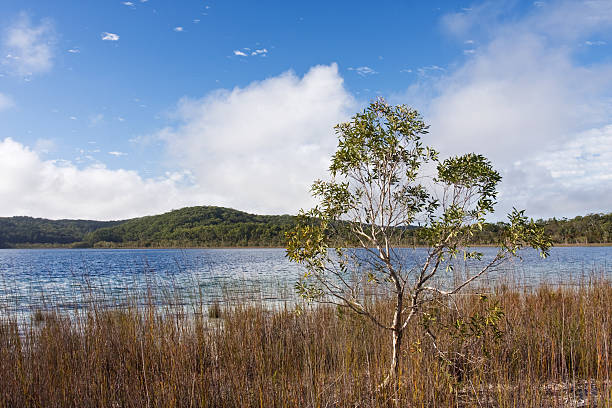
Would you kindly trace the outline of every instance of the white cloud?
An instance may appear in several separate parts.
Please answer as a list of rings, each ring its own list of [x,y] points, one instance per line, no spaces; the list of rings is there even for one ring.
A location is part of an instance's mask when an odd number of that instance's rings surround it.
[[[53,67],[53,45],[55,41],[55,35],[52,23],[47,19],[42,20],[38,25],[34,25],[26,14],[21,14],[17,21],[6,29],[2,34],[2,51],[5,56],[1,64],[8,66],[10,71],[18,75],[30,75],[47,72]]]
[[[14,102],[10,96],[0,93],[0,111],[2,111],[10,108],[14,106]]]
[[[349,67],[348,70],[350,71],[354,71],[359,75],[363,77],[369,76],[370,75],[377,74],[378,72],[367,66],[363,66],[359,67],[355,67],[357,68]]]
[[[584,44],[590,46],[598,46],[605,45],[608,44],[604,41],[599,40],[597,41],[590,41],[586,40]]]
[[[107,32],[103,32],[101,35],[101,39],[105,41],[118,41],[120,38],[120,36],[114,33]]]
[[[267,48],[254,49],[253,51],[250,47],[245,47],[239,50],[234,50],[233,53],[236,56],[247,57],[252,56],[258,56],[263,57],[267,56],[268,52]]]
[[[184,171],[166,174],[163,178],[144,178],[134,171],[108,169],[93,156],[100,150],[79,150],[77,163],[85,164],[84,169],[65,161],[42,160],[40,154],[53,148],[51,141],[41,139],[35,151],[9,138],[0,141],[0,172],[5,175],[0,182],[0,196],[7,198],[0,203],[0,216],[23,215],[63,218],[118,219],[157,213],[190,205],[223,205],[260,213],[295,213],[299,208],[312,206],[309,188],[314,179],[325,176],[331,154],[335,150],[336,140],[332,125],[348,118],[356,108],[354,100],[344,88],[336,66],[315,66],[301,78],[290,72],[232,90],[217,90],[198,100],[182,99],[177,108],[177,126],[162,130],[158,136],[165,141],[170,157],[183,167]],[[122,156],[124,152],[110,150],[109,155]]]
[[[80,53],[80,49],[76,48],[70,48],[72,49],[68,49],[67,52],[75,54],[78,53]]]
[[[301,78],[290,72],[239,88],[216,91],[199,100],[185,99],[179,103],[177,114],[180,124],[173,128],[164,129],[159,136],[165,140],[173,158],[191,171],[203,191],[212,192],[218,198],[209,204],[223,205],[259,213],[295,213],[300,207],[309,207],[312,203],[309,193],[309,188],[314,179],[325,176],[331,154],[337,145],[332,126],[348,117],[355,109],[353,97],[344,89],[337,65],[316,66]]]
[[[176,32],[183,32],[184,30],[184,28],[180,26],[178,26],[173,29]]]
[[[488,8],[491,2],[476,8],[471,12],[445,18],[449,31],[460,38],[479,36],[477,52],[463,63],[444,71],[439,68],[437,76],[423,75],[422,82],[411,88],[403,101],[418,99],[428,101],[422,107],[431,126],[431,143],[446,155],[473,151],[485,154],[502,173],[500,211],[507,211],[518,201],[530,213],[538,216],[573,215],[602,210],[601,202],[610,204],[609,166],[605,165],[610,155],[595,156],[588,143],[596,143],[603,149],[609,149],[612,103],[609,97],[612,87],[612,64],[606,62],[585,64],[574,56],[576,50],[593,33],[610,33],[612,26],[612,5],[609,1],[563,2],[549,3],[523,18],[509,23],[499,23],[496,19],[497,11]],[[489,17],[489,26],[474,18],[474,14]],[[591,132],[604,132],[607,137],[591,138]],[[589,161],[573,159],[582,155],[590,157]],[[602,188],[594,188],[598,182]]]
[[[4,176],[0,182],[0,196],[4,197],[0,204],[0,216],[26,215],[55,218],[121,219],[149,214],[154,214],[189,205],[208,203],[214,196],[200,194],[190,183],[189,173],[169,173],[158,179],[144,179],[135,172],[127,170],[111,170],[98,163],[81,169],[69,162],[63,161],[42,160],[37,153],[8,137],[0,142],[0,171]]]
[[[522,161],[513,164],[506,172],[505,177],[506,181],[503,193],[523,208],[528,208],[531,214],[545,219],[553,215],[560,217],[570,217],[592,213],[610,212],[610,193],[612,189],[612,124],[580,133],[567,142],[535,154]]]
[[[202,20],[198,19],[194,19],[191,21],[195,24],[197,24]]]
[[[122,4],[129,7],[133,7],[136,5],[133,2],[129,1],[125,1],[120,4]]]
[[[437,65],[429,65],[431,66],[426,66],[418,68],[417,69],[417,73],[422,77],[426,77],[437,76],[446,71],[445,69]]]

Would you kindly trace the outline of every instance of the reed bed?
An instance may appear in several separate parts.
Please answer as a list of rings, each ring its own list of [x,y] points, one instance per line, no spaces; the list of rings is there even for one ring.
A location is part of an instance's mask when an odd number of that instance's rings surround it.
[[[601,278],[570,287],[543,285],[527,290],[505,285],[489,290],[487,297],[474,293],[454,297],[452,307],[438,303],[427,310],[427,325],[443,355],[435,351],[422,323],[413,325],[405,335],[399,389],[377,389],[388,369],[390,337],[365,320],[329,306],[290,305],[267,307],[260,303],[216,304],[209,314],[201,307],[179,306],[182,302],[169,302],[167,307],[159,307],[157,302],[131,302],[129,306],[109,309],[93,306],[69,316],[49,309],[34,312],[27,323],[5,314],[0,322],[0,407],[420,407],[612,407],[612,284]],[[373,303],[378,313],[389,315],[389,304],[383,297]]]

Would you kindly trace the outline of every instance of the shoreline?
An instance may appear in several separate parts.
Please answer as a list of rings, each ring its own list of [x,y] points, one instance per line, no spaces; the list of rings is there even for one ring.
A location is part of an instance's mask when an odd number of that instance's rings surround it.
[[[155,249],[165,250],[172,249],[177,249],[181,250],[188,249],[285,249],[285,246],[161,246],[157,247],[137,246],[120,246],[98,247],[72,247],[68,245],[62,246],[28,245],[19,245],[8,248],[0,248],[1,250],[20,249],[73,249],[80,250],[101,249],[99,250],[114,249],[138,250]],[[612,247],[612,242],[606,243],[583,243],[579,244],[561,243],[554,243],[551,247]],[[399,249],[420,248],[428,248],[428,246],[422,245],[411,246],[403,245],[394,247]],[[475,244],[468,247],[475,248],[481,247],[488,248],[497,246],[492,244]]]

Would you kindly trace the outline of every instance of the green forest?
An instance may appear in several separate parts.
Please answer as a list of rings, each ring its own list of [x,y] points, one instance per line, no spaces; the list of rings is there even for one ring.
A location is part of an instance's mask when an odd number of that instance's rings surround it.
[[[143,217],[120,221],[55,220],[27,217],[0,217],[0,248],[48,247],[97,247],[101,248],[144,247],[284,247],[285,237],[284,233],[294,226],[295,217],[288,215],[256,215],[232,209],[212,206],[198,206],[175,210],[159,215]],[[537,220],[551,236],[555,244],[612,244],[612,213],[580,216],[570,219],[559,219]],[[481,233],[474,237],[473,243],[484,244],[494,244],[500,232],[504,227],[505,223],[492,223],[486,225]],[[402,241],[404,245],[421,245],[417,226],[406,230]]]
[[[83,241],[85,235],[101,228],[114,226],[122,221],[63,220],[53,220],[20,216],[13,217],[0,217],[0,248],[5,248],[35,246],[74,246],[75,243]]]

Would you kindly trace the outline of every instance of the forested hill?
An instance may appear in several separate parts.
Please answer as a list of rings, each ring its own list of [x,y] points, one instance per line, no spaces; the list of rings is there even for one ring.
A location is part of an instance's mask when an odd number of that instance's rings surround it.
[[[54,220],[26,217],[0,218],[0,248],[38,246],[113,247],[209,247],[284,246],[284,233],[294,225],[294,217],[289,215],[275,216],[255,215],[227,208],[208,206],[182,208],[164,214],[119,221]],[[612,243],[612,213],[608,214],[593,214],[567,219],[538,220],[552,237],[555,244],[585,244]],[[494,244],[504,224],[499,223],[487,225],[475,238],[474,242],[485,244]],[[419,239],[418,228],[408,231],[403,241],[405,245],[426,244]]]
[[[0,217],[0,248],[7,248],[19,246],[26,246],[32,244],[39,246],[50,246],[67,245],[82,241],[85,235],[102,227],[109,227],[118,224],[119,221],[64,220],[53,220],[20,216],[13,217]]]
[[[158,215],[132,219],[111,227],[99,229],[85,236],[84,240],[88,245],[102,247],[106,246],[169,247],[191,247],[256,246],[284,246],[284,232],[290,228],[293,224],[294,217],[288,215],[276,216],[255,215],[227,208],[207,206],[185,208]]]

